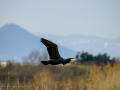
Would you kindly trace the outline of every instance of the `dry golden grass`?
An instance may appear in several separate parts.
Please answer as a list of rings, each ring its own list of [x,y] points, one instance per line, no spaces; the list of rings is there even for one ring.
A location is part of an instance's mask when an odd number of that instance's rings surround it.
[[[113,65],[115,66],[111,66],[109,62],[108,63],[107,65],[103,65],[103,67],[97,67],[95,64],[90,70],[90,74],[88,78],[87,77],[83,75],[77,76],[71,79],[72,78],[66,79],[68,80],[62,79],[64,80],[58,80],[54,79],[54,74],[49,71],[50,70],[45,70],[36,74],[34,77],[34,82],[35,86],[39,89],[38,90],[120,90],[120,61],[118,61]],[[67,69],[67,66],[63,67],[65,68],[66,67]],[[84,70],[86,68],[85,66]],[[36,90],[38,89],[34,89]]]
[[[86,75],[83,75],[86,74],[87,71],[88,73],[88,68],[92,68],[90,66],[86,66],[80,65],[82,66],[70,65],[66,66],[68,65],[64,66],[58,66],[62,68],[62,70],[64,69],[63,73],[65,73],[60,75],[60,76],[53,73],[48,70],[44,70],[40,72],[37,73],[34,77],[34,84],[31,84],[34,89],[35,90],[78,90],[82,89],[80,90],[84,89],[85,86],[84,81],[86,81],[87,77]],[[76,76],[75,76],[71,78],[70,78],[73,74],[74,76],[74,74],[73,70],[77,70],[78,73],[74,73],[78,75]],[[79,74],[79,73],[84,73],[83,74],[82,76],[81,74],[80,75],[79,77]],[[67,80],[66,77],[67,73],[68,75]],[[62,75],[62,79],[61,77]]]
[[[120,61],[117,61],[114,65],[113,67],[109,65],[111,64],[108,62],[108,65],[105,66],[104,64],[103,68],[99,67],[98,67],[94,65],[93,69],[90,70],[90,75],[87,82],[86,81],[86,85],[87,89],[85,90],[120,90]]]
[[[24,84],[27,85],[28,86],[30,86],[29,90],[120,90],[120,61],[116,61],[116,62],[112,67],[108,61],[108,63],[107,65],[99,66],[99,67],[95,65],[93,66],[78,65],[58,66],[59,67],[63,70],[60,74],[62,75],[58,75],[54,73],[47,69],[45,69],[41,71],[34,75],[34,80],[27,83]],[[22,88],[19,88],[19,90],[27,90],[23,88]],[[19,81],[16,80],[16,85],[17,85]],[[24,85],[23,83],[18,85],[20,86]],[[6,90],[11,90],[8,88],[6,88]],[[1,87],[0,89],[3,90]],[[14,88],[13,90],[15,90]],[[74,71],[76,72],[73,72]],[[67,75],[69,76],[66,76]]]

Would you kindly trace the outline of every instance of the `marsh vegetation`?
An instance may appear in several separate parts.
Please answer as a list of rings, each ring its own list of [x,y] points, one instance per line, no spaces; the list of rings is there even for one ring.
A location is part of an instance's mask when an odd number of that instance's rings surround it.
[[[111,64],[108,60],[106,64],[102,63],[99,65],[93,62],[87,61],[81,64],[71,63],[67,65],[48,65],[46,66],[40,63],[35,63],[39,61],[39,59],[47,59],[47,57],[45,54],[40,56],[39,53],[35,53],[37,54],[32,54],[26,58],[24,58],[24,62],[22,64],[18,63],[10,63],[5,67],[0,67],[0,90],[119,90],[120,86],[120,77],[119,79],[120,73],[120,61],[118,60]],[[33,60],[36,58],[36,62],[32,63],[30,63],[30,57],[32,61]],[[39,55],[39,57],[37,56],[35,55]],[[89,62],[90,64],[86,63]]]

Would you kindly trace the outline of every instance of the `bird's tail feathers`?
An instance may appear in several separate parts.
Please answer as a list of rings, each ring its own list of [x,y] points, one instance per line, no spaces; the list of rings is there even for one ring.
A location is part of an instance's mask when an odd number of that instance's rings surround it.
[[[49,61],[41,61],[41,63],[43,63],[45,65],[49,64]]]

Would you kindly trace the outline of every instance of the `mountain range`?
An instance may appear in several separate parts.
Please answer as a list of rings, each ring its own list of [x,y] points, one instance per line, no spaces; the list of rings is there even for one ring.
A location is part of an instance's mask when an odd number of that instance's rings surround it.
[[[110,57],[113,57],[120,58],[120,37],[118,38],[112,39],[99,37],[97,36],[91,36],[83,35],[79,35],[75,34],[77,35],[62,36],[46,34],[37,33],[34,35],[39,36],[41,36],[45,38],[47,38],[54,41],[56,43],[60,45],[65,47],[66,48],[79,52],[83,51],[88,52],[94,55],[107,53]]]
[[[86,51],[94,55],[101,53],[101,54],[106,53],[112,57],[120,57],[120,38],[113,39],[109,39],[95,36],[75,35],[64,36],[60,35],[54,35],[39,33],[33,34],[24,29],[19,26],[15,24],[7,24],[0,28],[0,59],[3,60],[16,60],[20,62],[21,62],[22,58],[22,57],[26,56],[32,51],[37,50],[40,52],[47,52],[46,47],[40,42],[40,38],[45,38],[57,44],[60,54],[63,58],[74,57],[76,57],[75,56],[77,52]]]

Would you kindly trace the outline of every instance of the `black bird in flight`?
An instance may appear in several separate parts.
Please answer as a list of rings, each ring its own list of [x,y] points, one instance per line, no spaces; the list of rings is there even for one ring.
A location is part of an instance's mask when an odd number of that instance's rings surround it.
[[[60,56],[57,45],[50,41],[46,39],[42,38],[41,37],[41,41],[47,48],[47,49],[50,59],[49,61],[41,61],[41,63],[43,63],[45,65],[50,64],[55,65],[60,64],[64,64],[62,65],[69,63],[71,61],[76,60],[73,58],[64,59]]]

